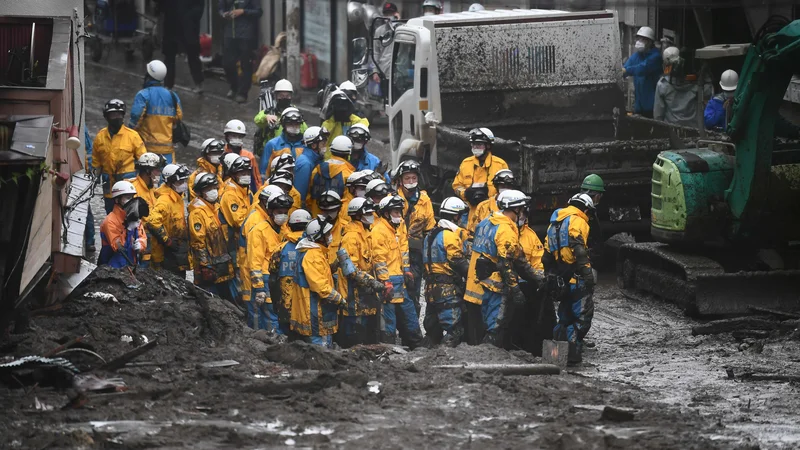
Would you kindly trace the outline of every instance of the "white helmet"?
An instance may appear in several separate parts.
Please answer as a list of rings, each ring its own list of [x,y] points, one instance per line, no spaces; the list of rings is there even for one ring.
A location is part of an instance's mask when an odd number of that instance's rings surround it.
[[[383,186],[379,193],[389,193],[389,188],[384,179],[374,179],[368,183],[366,188],[368,197],[371,193],[376,190],[376,188]]]
[[[434,7],[440,10],[440,11],[443,9],[441,0],[424,0],[422,7]]]
[[[147,65],[146,69],[149,76],[158,81],[163,81],[167,74],[167,69],[165,65],[162,61],[158,60],[151,60]]]
[[[735,91],[737,88],[739,76],[734,70],[729,69],[722,73],[721,78],[719,83],[721,87],[724,91]]]
[[[448,213],[456,216],[467,210],[467,206],[460,198],[456,197],[448,197],[441,203],[440,210],[440,214],[444,213]]]
[[[668,65],[673,65],[680,61],[680,52],[678,48],[673,46],[674,47],[669,47],[664,50],[662,54],[662,58],[664,63]]]
[[[280,184],[287,185],[291,188],[293,184],[292,180],[288,178],[289,177],[282,175],[280,175],[275,177],[270,180],[270,185],[276,185]]]
[[[361,185],[366,187],[368,183],[367,180],[371,175],[372,171],[365,170],[361,171],[354,172],[347,178],[346,182],[346,186],[350,187],[351,186]]]
[[[341,83],[338,87],[340,90],[345,91],[357,91],[355,84],[348,80],[346,81]]]
[[[593,210],[595,206],[591,197],[587,194],[583,193],[579,193],[571,197],[568,203],[579,203],[586,207]]]
[[[348,203],[347,210],[348,216],[353,216],[357,214],[366,214],[375,211],[374,206],[371,200],[364,198],[355,198]]]
[[[208,145],[212,142],[216,140],[215,138],[208,138],[204,140],[200,147],[201,153],[205,153],[205,150]]]
[[[471,4],[468,10],[470,12],[474,12],[483,11],[485,8],[479,3],[475,3]]]
[[[285,79],[280,79],[282,80],[277,81],[275,85],[274,90],[276,92],[292,92],[293,94],[293,86],[291,82],[289,80]]]
[[[227,172],[235,161],[240,157],[240,155],[232,152],[227,154],[223,157],[223,162],[224,170]]]
[[[324,136],[328,134],[328,130],[323,127],[317,126],[312,126],[307,128],[303,135],[303,140],[305,145],[308,146],[320,140],[324,139]]]
[[[245,126],[243,122],[237,119],[234,119],[227,122],[224,128],[223,134],[232,133],[236,133],[244,135],[246,134],[246,130]]]
[[[296,209],[290,216],[288,222],[289,225],[298,224],[308,224],[312,220],[312,216],[309,212],[303,209]]]
[[[638,37],[642,37],[652,40],[650,41],[655,41],[655,33],[653,29],[649,27],[645,26],[642,26],[638,31],[636,35]]]
[[[157,154],[149,152],[146,152],[138,159],[135,165],[137,169],[141,170],[144,169],[154,169],[162,167],[165,161],[163,157]]]
[[[530,197],[526,196],[523,192],[516,190],[507,190],[498,195],[496,202],[498,207],[501,211],[526,206],[530,199]]]
[[[274,158],[270,164],[270,171],[273,173],[280,164],[281,169],[291,169],[295,167],[295,158],[291,154],[285,153]]]
[[[338,136],[332,140],[330,149],[332,153],[337,154],[341,154],[350,155],[352,151],[352,141],[346,136]]]
[[[131,182],[123,180],[115,183],[112,188],[111,193],[111,198],[116,198],[123,195],[136,195],[137,193],[135,188]]]
[[[316,242],[323,238],[325,234],[330,233],[334,226],[323,218],[317,218],[310,221],[306,227],[305,234],[309,240]]]
[[[283,190],[279,187],[274,185],[269,185],[260,191],[259,195],[259,199],[263,200],[268,201],[271,196],[275,194],[284,194]]]

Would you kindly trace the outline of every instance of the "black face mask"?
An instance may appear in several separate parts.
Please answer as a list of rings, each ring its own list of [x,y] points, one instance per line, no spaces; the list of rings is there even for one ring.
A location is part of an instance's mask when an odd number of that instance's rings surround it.
[[[283,110],[291,106],[291,99],[278,99],[276,103],[277,103],[277,108],[282,111]]]
[[[107,120],[109,132],[112,134],[116,134],[121,128],[123,124],[123,118],[112,118],[114,119],[109,119]]]

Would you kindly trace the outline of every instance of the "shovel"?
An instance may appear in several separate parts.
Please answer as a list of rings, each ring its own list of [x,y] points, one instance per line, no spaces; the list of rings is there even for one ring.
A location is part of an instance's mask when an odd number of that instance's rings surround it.
[[[134,283],[126,285],[127,288],[132,289],[138,289],[142,285],[136,278],[134,272],[136,266],[127,255],[124,250],[118,252],[124,257],[128,264],[126,267]]]

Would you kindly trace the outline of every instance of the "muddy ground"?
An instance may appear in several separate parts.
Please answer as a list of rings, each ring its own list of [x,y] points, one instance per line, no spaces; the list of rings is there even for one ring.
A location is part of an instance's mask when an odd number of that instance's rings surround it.
[[[129,275],[101,268],[78,289],[62,309],[34,317],[32,333],[12,336],[13,344],[1,349],[12,356],[41,355],[78,336],[86,336],[78,345],[110,360],[148,341],[158,340],[158,346],[117,371],[93,370],[99,377],[120,378],[127,384],[126,392],[87,393],[72,408],[62,409],[77,392],[37,386],[17,387],[13,381],[0,388],[2,448],[263,448],[286,447],[413,448],[437,447],[594,449],[641,448],[721,449],[736,448],[798,448],[796,385],[786,382],[758,382],[727,379],[726,367],[740,374],[757,368],[796,373],[799,348],[793,333],[777,334],[744,346],[729,335],[691,337],[692,322],[668,306],[624,299],[610,282],[599,287],[596,321],[590,337],[595,346],[587,352],[584,364],[552,376],[505,376],[465,369],[448,370],[431,367],[439,364],[539,362],[524,352],[509,352],[486,346],[414,350],[408,353],[388,345],[329,351],[299,343],[275,344],[265,334],[245,328],[240,313],[222,300],[211,298],[177,278],[140,270],[136,276],[145,283],[133,291]],[[77,351],[62,354],[84,371],[100,365],[96,357]],[[633,420],[615,421],[600,418],[605,405],[632,409]],[[240,364],[208,369],[203,363],[232,359]],[[113,294],[117,301],[86,297],[95,292]]]

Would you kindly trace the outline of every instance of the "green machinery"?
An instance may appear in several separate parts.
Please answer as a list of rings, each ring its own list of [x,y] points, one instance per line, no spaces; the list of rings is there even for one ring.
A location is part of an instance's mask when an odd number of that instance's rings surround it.
[[[775,138],[788,123],[778,113],[784,94],[793,74],[800,73],[800,21],[777,24],[773,21],[766,25],[756,42],[749,48],[739,81],[729,128],[730,142],[701,141],[697,149],[661,152],[653,166],[651,198],[651,235],[657,242],[624,245],[620,249],[617,262],[618,284],[626,294],[650,294],[676,303],[695,315],[727,315],[748,313],[752,307],[800,309],[800,153],[800,149]]]

